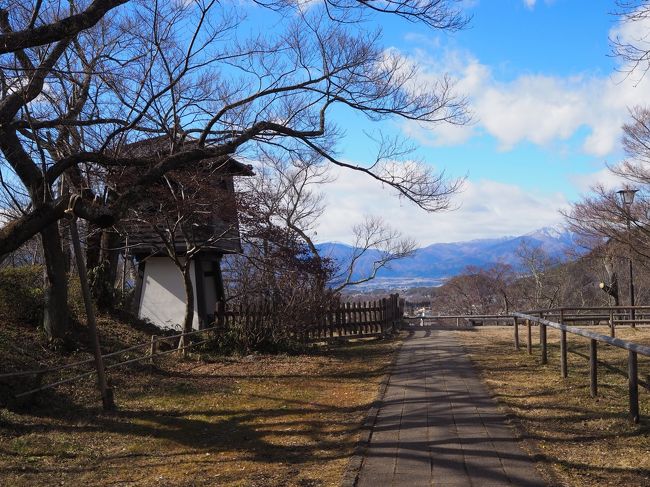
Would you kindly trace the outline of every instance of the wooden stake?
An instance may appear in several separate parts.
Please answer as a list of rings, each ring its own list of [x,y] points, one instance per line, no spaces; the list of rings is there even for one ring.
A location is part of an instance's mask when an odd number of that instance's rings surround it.
[[[155,364],[154,359],[154,357],[157,351],[157,339],[156,335],[152,335],[151,337],[150,350],[150,365],[154,365]]]
[[[629,404],[630,418],[635,424],[639,422],[640,417],[639,408],[638,385],[638,374],[637,353],[629,350],[628,357],[628,378],[629,400]]]
[[[77,225],[77,219],[73,216],[72,220],[69,225],[72,243],[78,270],[83,298],[88,322],[88,327],[93,349],[98,380],[98,386],[100,390],[104,410],[113,410],[115,407],[112,389],[108,387],[105,372],[101,351],[94,310],[89,287],[86,267],[81,248]],[[71,211],[74,207],[74,203],[71,201]],[[68,303],[61,303],[65,307]]]
[[[567,334],[565,330],[561,330],[560,352],[561,358],[561,378],[568,378],[568,370],[567,347]]]
[[[515,350],[518,351],[520,350],[519,339],[519,332],[517,316],[513,318],[514,336],[514,340]]]
[[[591,397],[596,397],[598,393],[597,376],[597,340],[591,338],[590,343],[590,356],[589,360],[590,368],[590,393]]]

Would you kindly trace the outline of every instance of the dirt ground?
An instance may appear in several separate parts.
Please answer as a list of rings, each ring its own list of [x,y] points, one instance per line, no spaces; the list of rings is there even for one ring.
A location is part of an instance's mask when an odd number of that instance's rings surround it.
[[[525,348],[526,332],[525,327],[520,327],[521,352],[515,352],[513,344],[512,327],[478,327],[471,330],[457,332],[478,369],[494,395],[511,415],[529,439],[543,464],[552,471],[559,485],[585,487],[608,486],[650,486],[650,397],[645,387],[639,387],[641,422],[637,426],[630,421],[628,414],[627,351],[600,344],[598,351],[599,396],[593,400],[590,396],[588,357],[589,339],[568,334],[568,379],[560,378],[559,340],[560,332],[549,328],[549,360],[547,365],[540,365],[539,333],[537,327],[533,327],[533,355],[528,355]],[[648,345],[650,341],[650,328],[619,328],[617,337]],[[650,370],[650,360],[639,355],[639,379],[648,382]],[[606,327],[593,330],[608,335]]]
[[[111,414],[102,412],[91,380],[43,396],[26,410],[0,409],[0,485],[21,486],[62,485],[285,486],[331,486],[338,485],[357,440],[359,430],[397,345],[395,340],[346,345],[330,350],[297,355],[260,355],[202,360],[168,358],[152,371],[144,365],[111,374],[118,410]]]

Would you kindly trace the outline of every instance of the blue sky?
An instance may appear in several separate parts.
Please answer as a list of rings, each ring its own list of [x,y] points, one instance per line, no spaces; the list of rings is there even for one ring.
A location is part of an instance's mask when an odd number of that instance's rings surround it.
[[[584,0],[477,0],[467,4],[473,18],[467,29],[452,35],[436,33],[426,27],[396,19],[383,20],[384,46],[396,50],[405,58],[418,65],[423,80],[431,80],[445,71],[457,80],[457,93],[467,95],[476,123],[460,129],[422,127],[399,121],[387,122],[384,127],[407,134],[418,143],[417,156],[453,176],[469,175],[465,189],[454,201],[459,210],[429,215],[402,201],[386,197],[388,192],[353,175],[342,173],[326,192],[330,207],[318,227],[319,240],[349,241],[349,232],[340,222],[353,221],[368,213],[383,215],[402,231],[418,239],[421,244],[519,234],[563,222],[559,210],[589,191],[590,184],[601,183],[613,186],[621,183],[607,173],[605,166],[622,160],[620,125],[626,121],[628,106],[650,103],[650,82],[623,76],[617,69],[620,61],[610,56],[609,35],[634,36],[633,29],[621,25],[612,13],[614,2],[596,2]],[[360,163],[371,155],[360,130],[373,128],[363,118],[345,115],[336,120],[346,131],[342,157]]]

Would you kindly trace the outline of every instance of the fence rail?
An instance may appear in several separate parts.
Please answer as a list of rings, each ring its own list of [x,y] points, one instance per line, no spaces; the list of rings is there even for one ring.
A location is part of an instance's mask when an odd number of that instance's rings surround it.
[[[650,325],[650,306],[599,306],[594,307],[569,307],[529,310],[522,313],[549,319],[562,317],[563,322],[579,323],[585,326],[607,324],[610,328],[610,336],[615,337],[616,325],[628,325],[632,327],[639,325]],[[456,325],[460,326],[461,322],[465,322],[486,324],[486,323],[511,325],[515,313],[502,313],[500,314],[454,314],[427,316],[406,316],[403,320],[410,322],[422,320],[431,321],[455,321]]]
[[[344,340],[385,335],[397,332],[403,313],[404,302],[395,294],[377,301],[358,303],[339,303],[315,316],[313,320],[294,332],[294,337],[305,342],[311,342],[329,340]],[[184,357],[191,348],[213,341],[215,337],[204,337],[200,341],[191,342],[187,338],[211,332],[215,334],[222,333],[230,327],[243,326],[256,327],[271,323],[271,306],[264,305],[242,305],[233,309],[219,308],[214,326],[188,332],[169,335],[152,335],[149,342],[137,344],[120,350],[100,355],[104,359],[113,359],[128,352],[144,350],[142,355],[106,365],[104,369],[108,370],[134,363],[146,361],[153,366],[156,357],[173,353],[182,353]],[[94,362],[94,357],[76,362],[30,370],[4,373],[0,374],[0,382],[8,383],[8,379],[17,379],[25,377],[41,377],[51,373],[82,367]],[[14,398],[20,398],[94,375],[97,371],[92,370],[83,372],[14,394]],[[162,342],[170,346],[167,350],[160,350]]]
[[[568,377],[567,342],[567,333],[590,339],[589,351],[590,393],[593,398],[598,395],[598,361],[597,356],[598,342],[628,351],[628,389],[630,418],[637,424],[640,418],[638,388],[640,382],[638,376],[638,355],[650,357],[650,347],[615,337],[616,324],[633,326],[650,323],[650,306],[606,306],[585,308],[577,307],[567,307],[535,310],[523,312],[514,312],[506,314],[462,315],[444,315],[425,317],[405,317],[406,321],[421,320],[456,320],[457,325],[462,321],[486,321],[505,322],[513,327],[513,337],[515,350],[520,351],[519,326],[521,320],[526,324],[526,349],[528,354],[532,354],[532,325],[539,325],[541,364],[548,364],[547,327],[560,330],[560,373],[563,378]],[[566,322],[581,323],[585,326],[606,323],[610,328],[610,336],[602,334],[580,327],[567,325]],[[557,323],[548,318],[558,319]]]
[[[596,397],[598,393],[598,361],[597,357],[598,343],[603,343],[628,351],[628,382],[629,414],[633,422],[638,423],[640,418],[638,387],[639,383],[638,374],[638,354],[650,357],[650,347],[598,333],[578,327],[565,324],[564,308],[557,310],[560,321],[556,322],[544,318],[545,311],[537,311],[538,316],[526,313],[513,313],[513,323],[515,350],[520,350],[519,335],[519,319],[524,320],[527,330],[527,354],[532,354],[531,324],[537,324],[540,328],[540,347],[542,364],[548,364],[547,327],[560,330],[560,373],[563,378],[568,377],[567,334],[573,334],[590,339],[589,354],[590,384],[590,393],[592,397]],[[575,307],[570,309],[575,312]],[[627,320],[636,322],[638,320]]]
[[[311,342],[326,340],[344,340],[363,337],[380,336],[396,332],[399,327],[403,314],[404,300],[399,298],[399,294],[395,294],[377,301],[336,303],[330,307],[313,312],[307,323],[301,323],[290,331],[298,341]],[[277,314],[272,305],[268,303],[260,304],[241,304],[229,309],[224,307],[218,308],[216,319],[218,325],[226,329],[230,327],[245,326],[251,329],[274,326],[274,320]]]

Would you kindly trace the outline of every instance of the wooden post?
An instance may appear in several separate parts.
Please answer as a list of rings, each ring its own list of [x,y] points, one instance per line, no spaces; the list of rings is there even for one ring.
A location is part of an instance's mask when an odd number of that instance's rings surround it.
[[[69,228],[79,275],[84,304],[87,317],[88,327],[94,354],[95,364],[97,372],[98,382],[104,410],[111,410],[115,408],[112,388],[108,387],[96,324],[96,319],[90,291],[85,263],[81,248],[76,219],[73,215]],[[71,213],[74,207],[74,203],[71,199]],[[67,303],[59,303],[60,306],[67,306]]]
[[[341,305],[340,301],[337,301],[336,306],[336,310],[335,314],[336,318],[336,324],[339,338],[343,336],[342,321],[342,314]]]
[[[561,375],[562,378],[568,378],[568,368],[567,345],[567,334],[565,330],[561,330],[560,349]],[[560,308],[559,320],[560,324],[564,325],[564,310]]]
[[[371,302],[372,308],[372,310],[370,314],[372,323],[371,328],[372,332],[375,333],[378,331],[377,326],[377,310],[376,312],[377,305],[377,301],[373,301]]]
[[[460,326],[460,318],[458,317],[456,317],[456,327],[459,328]]]
[[[346,302],[345,304],[344,302],[344,314],[343,312],[344,320],[344,335],[349,335],[350,333],[351,319],[351,304],[350,302]]]
[[[181,355],[183,359],[187,359],[189,350],[188,345],[189,347],[189,341],[184,333],[181,337],[183,345],[181,352]]]
[[[366,333],[372,333],[373,331],[372,320],[372,301],[368,301],[366,302],[365,303],[365,314],[364,312],[365,320],[365,325]]]
[[[568,378],[568,371],[567,348],[567,334],[565,330],[561,330],[560,350],[561,360],[561,378]]]
[[[381,327],[381,331],[384,336],[386,334],[387,322],[387,302],[386,298],[382,298],[380,302],[381,308],[380,315]]]
[[[403,323],[404,325],[404,306],[406,306],[406,301],[404,298],[400,298],[398,293],[397,295],[396,293],[397,298],[398,306],[399,315],[398,313],[399,323],[399,327],[401,331],[402,328]]]
[[[628,379],[630,419],[635,423],[639,423],[639,409],[638,386],[638,374],[637,353],[629,350],[628,355]]]
[[[610,333],[611,337],[615,337],[615,327],[614,316],[614,312],[611,308],[609,312],[609,313]]]
[[[530,356],[532,353],[532,335],[531,324],[530,320],[526,319],[527,335],[527,352]]]
[[[223,299],[219,299],[217,302],[217,326],[220,328],[224,328],[225,324],[225,303]]]
[[[154,357],[157,352],[157,338],[156,334],[151,336],[150,351],[150,365],[155,365],[154,358]]]
[[[540,323],[540,331],[541,353],[541,363],[543,364],[547,364],[547,348],[546,325]]]
[[[391,304],[392,312],[391,310],[392,318],[392,332],[396,334],[397,328],[396,324],[397,326],[398,310],[398,296],[397,294],[393,294],[392,296],[391,294]]]
[[[518,351],[520,350],[519,339],[519,333],[518,322],[517,317],[514,317],[513,320],[514,341],[515,346],[515,350]]]
[[[592,398],[597,396],[598,392],[597,377],[597,340],[591,338],[590,343],[590,349],[589,347],[590,355],[589,361],[590,367],[590,394]]]

